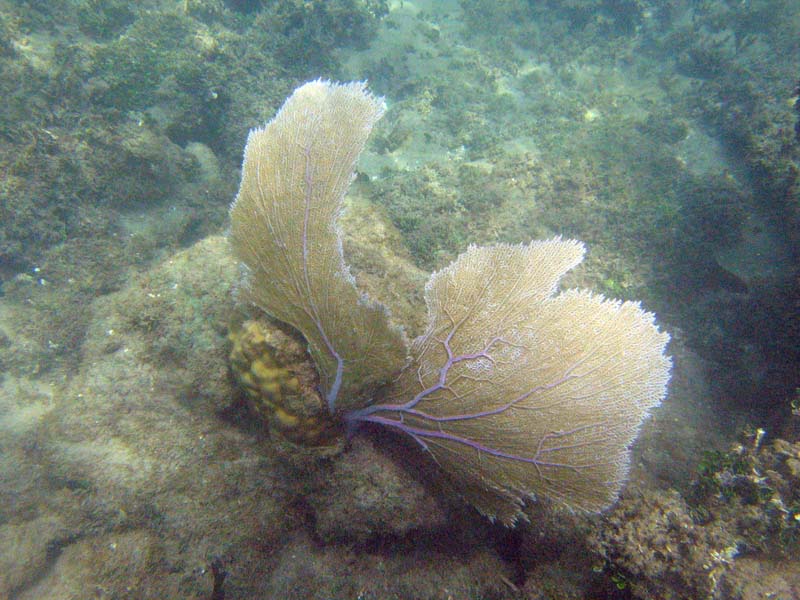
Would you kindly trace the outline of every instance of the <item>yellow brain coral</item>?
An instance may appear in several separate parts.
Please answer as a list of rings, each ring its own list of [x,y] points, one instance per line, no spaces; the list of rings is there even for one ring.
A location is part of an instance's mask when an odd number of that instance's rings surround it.
[[[229,336],[232,344],[230,359],[232,372],[245,391],[251,407],[272,429],[289,441],[308,447],[325,447],[338,445],[341,441],[341,425],[332,419],[318,392],[318,377],[315,369],[301,343],[266,321],[247,321]]]

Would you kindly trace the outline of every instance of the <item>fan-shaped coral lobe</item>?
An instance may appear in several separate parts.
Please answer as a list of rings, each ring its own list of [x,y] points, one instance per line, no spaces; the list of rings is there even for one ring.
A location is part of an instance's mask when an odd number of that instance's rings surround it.
[[[577,241],[556,239],[523,246],[501,245],[482,248],[472,247],[448,267],[432,276],[426,292],[430,322],[427,332],[413,343],[413,362],[381,403],[358,411],[350,418],[380,423],[411,435],[429,452],[470,501],[484,514],[510,524],[518,518],[524,497],[541,495],[576,509],[599,510],[613,502],[628,473],[629,447],[648,411],[663,400],[671,362],[663,353],[668,336],[655,327],[652,316],[635,303],[611,301],[581,289],[553,295],[560,277],[583,259],[583,245]]]
[[[249,132],[239,193],[231,208],[231,241],[236,254],[246,268],[247,277],[242,290],[243,296],[272,316],[298,329],[308,341],[310,351],[320,373],[321,387],[331,412],[361,406],[375,389],[392,377],[405,364],[405,341],[400,329],[391,326],[384,307],[371,303],[358,291],[343,259],[340,233],[336,223],[345,193],[352,180],[354,166],[372,128],[384,111],[384,102],[367,91],[363,83],[338,84],[317,80],[299,87],[267,126]]]

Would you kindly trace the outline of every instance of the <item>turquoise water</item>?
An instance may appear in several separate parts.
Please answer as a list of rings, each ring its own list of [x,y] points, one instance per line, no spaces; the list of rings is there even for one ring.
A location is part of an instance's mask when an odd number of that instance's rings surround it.
[[[798,105],[800,6],[788,1],[723,2],[327,1],[149,0],[145,2],[65,0],[57,2],[0,2],[0,495],[0,598],[793,598],[800,595],[800,414],[798,232]],[[587,258],[561,281],[561,289],[582,288],[622,301],[639,301],[671,339],[672,376],[667,396],[644,423],[631,451],[629,477],[617,503],[598,514],[573,511],[543,494],[529,501],[515,529],[492,523],[469,506],[475,494],[447,478],[416,441],[364,426],[346,436],[341,422],[330,421],[336,445],[303,446],[327,417],[281,399],[260,418],[228,356],[244,321],[262,316],[241,295],[242,274],[226,238],[249,129],[265,125],[297,86],[317,78],[366,83],[387,104],[361,155],[340,222],[345,259],[359,289],[385,304],[411,339],[426,331],[424,288],[429,273],[444,269],[471,245],[522,244],[560,236],[584,242]],[[285,338],[275,365],[262,357],[247,365],[262,383],[305,372],[313,396],[315,373],[296,331],[272,324]],[[483,431],[482,447],[503,443],[503,429]],[[390,392],[369,389],[370,402]]]

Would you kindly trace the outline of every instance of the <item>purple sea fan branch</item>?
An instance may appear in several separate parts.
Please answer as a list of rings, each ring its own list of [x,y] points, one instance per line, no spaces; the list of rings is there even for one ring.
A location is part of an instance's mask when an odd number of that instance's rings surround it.
[[[436,439],[459,444],[485,454],[514,461],[529,463],[539,469],[543,467],[560,468],[576,471],[597,466],[597,462],[589,464],[574,464],[549,462],[542,459],[538,456],[553,449],[539,448],[534,456],[517,455],[505,452],[491,445],[482,443],[480,441],[461,437],[443,430],[434,430],[412,426],[404,423],[402,419],[394,419],[377,416],[370,416],[362,420],[394,428],[411,436],[428,449],[428,444],[421,441]],[[561,438],[565,436],[574,435],[597,425],[588,425],[565,432],[552,432],[543,437],[542,441]],[[582,447],[586,443],[578,443],[570,445],[566,445],[559,447],[563,449]]]
[[[353,178],[355,164],[371,129],[386,109],[383,100],[369,93],[363,83],[338,84],[317,80],[301,86],[289,97],[273,120],[248,135],[239,191],[230,211],[231,222],[230,239],[235,254],[245,267],[246,277],[239,294],[275,318],[296,328],[305,338],[320,377],[320,387],[330,413],[356,409],[368,403],[376,389],[390,381],[405,364],[407,356],[406,340],[402,331],[391,324],[384,306],[369,302],[357,288],[343,257],[341,234],[337,224],[345,193]]]
[[[615,499],[627,475],[630,445],[649,411],[663,399],[671,363],[663,353],[668,337],[653,325],[653,316],[635,304],[611,301],[586,291],[574,290],[553,295],[559,278],[583,258],[582,244],[556,239],[523,246],[501,245],[485,248],[472,247],[450,266],[432,276],[425,293],[429,311],[429,328],[412,346],[413,361],[388,390],[380,402],[344,415],[350,423],[373,422],[408,434],[430,453],[456,486],[480,511],[509,525],[519,518],[523,498],[540,494],[579,510],[601,510]]]
[[[552,389],[566,382],[575,376],[572,371],[581,363],[569,367],[562,377],[550,383],[538,385],[503,404],[490,409],[462,414],[451,414],[440,416],[429,414],[414,408],[425,399],[439,391],[448,389],[452,390],[447,384],[447,378],[449,373],[454,366],[463,362],[476,360],[484,358],[494,364],[496,360],[488,353],[491,347],[502,340],[498,337],[494,338],[479,352],[454,356],[450,347],[451,334],[442,343],[446,351],[448,358],[445,364],[440,370],[440,377],[436,384],[416,394],[412,400],[404,404],[397,405],[385,404],[376,404],[348,413],[345,417],[349,422],[364,421],[379,422],[371,417],[377,413],[398,413],[399,419],[394,423],[402,423],[402,416],[407,415],[421,418],[431,422],[443,423],[448,422],[482,418],[500,414],[527,400],[534,394]],[[475,392],[468,391],[463,396],[468,396]],[[488,378],[482,381],[492,383]],[[535,408],[530,405],[524,408]],[[381,421],[388,426],[389,422]],[[476,379],[469,377],[463,377],[467,379]]]

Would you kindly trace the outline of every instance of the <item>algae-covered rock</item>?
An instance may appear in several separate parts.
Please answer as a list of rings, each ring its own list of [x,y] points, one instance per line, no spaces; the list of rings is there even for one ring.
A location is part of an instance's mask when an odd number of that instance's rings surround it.
[[[237,564],[228,568],[232,578],[250,562],[262,563],[260,544],[269,544],[289,523],[280,500],[287,487],[273,479],[270,456],[261,452],[254,438],[224,421],[216,412],[229,405],[234,392],[225,367],[226,328],[221,324],[222,315],[232,306],[229,293],[235,270],[225,271],[226,241],[214,238],[162,262],[141,280],[94,303],[83,360],[71,380],[59,383],[38,405],[42,408],[25,420],[25,404],[14,408],[12,382],[7,379],[3,389],[4,425],[25,435],[5,436],[1,477],[13,487],[5,491],[4,506],[17,507],[5,517],[13,520],[3,528],[5,588],[41,598],[48,589],[74,593],[85,582],[116,595],[148,596],[148,590],[160,590],[160,597],[192,597],[170,593],[170,582],[195,579],[197,570],[207,569],[212,557],[235,553]],[[166,337],[177,352],[164,354],[156,342]],[[135,327],[129,320],[133,314],[152,316]],[[43,567],[55,560],[57,567],[41,580]],[[111,533],[129,531],[127,543]],[[59,526],[37,527],[39,523],[54,523]],[[116,542],[120,551],[114,554],[110,546]],[[15,497],[21,493],[27,509]]]
[[[603,524],[593,535],[590,542],[596,551],[624,574],[635,595],[640,598],[660,598],[671,599],[712,597],[737,550],[734,536],[718,524],[699,525],[694,522],[688,506],[678,493],[674,490],[659,492],[649,491],[623,496],[618,506],[607,515]]]
[[[65,527],[58,517],[46,516],[37,518],[17,524],[7,523],[0,526],[0,543],[4,549],[14,549],[14,553],[7,552],[0,554],[0,597],[8,598],[27,583],[36,580],[48,565],[52,548],[65,533]]]
[[[447,513],[439,499],[419,480],[410,475],[402,465],[402,451],[390,456],[379,451],[371,440],[364,438],[354,438],[347,454],[328,467],[317,472],[312,479],[306,500],[314,512],[316,534],[329,543],[338,540],[362,541],[384,537],[402,538],[409,535],[415,536],[430,535],[434,531],[443,529],[447,522]],[[414,449],[406,449],[406,455],[413,455]]]
[[[214,582],[210,570],[198,568],[188,573],[173,563],[176,548],[167,547],[157,536],[142,530],[128,532],[115,532],[81,540],[67,546],[57,556],[43,578],[17,596],[21,600],[55,600],[74,597],[77,590],[100,597],[179,598],[189,600],[202,600],[211,597]],[[177,566],[171,573],[164,568],[170,565]],[[156,578],[151,575],[155,572],[162,572],[163,576]]]
[[[68,378],[58,368],[39,376],[41,381],[9,373],[0,387],[0,480],[0,541],[1,591],[22,598],[58,598],[94,590],[117,597],[208,598],[211,590],[224,590],[226,598],[281,597],[336,597],[341,589],[359,586],[381,596],[386,589],[401,597],[414,598],[414,582],[424,581],[433,596],[442,585],[480,596],[508,588],[496,574],[506,569],[490,547],[482,547],[476,536],[456,537],[465,523],[479,523],[477,514],[450,525],[447,510],[417,476],[363,438],[333,461],[291,455],[293,449],[272,443],[254,415],[243,408],[239,391],[228,371],[228,324],[245,318],[231,296],[238,275],[225,238],[214,236],[173,254],[131,279],[121,290],[102,296],[87,306],[89,320],[83,350]],[[369,551],[354,549],[359,544],[389,545],[403,541],[377,564]],[[365,566],[356,580],[337,567],[351,559]],[[22,343],[12,327],[6,343],[13,348]],[[412,575],[401,575],[409,561],[417,562]],[[311,596],[291,595],[300,588],[314,590]],[[460,539],[458,552],[450,547],[449,539]],[[318,580],[307,579],[307,568],[320,575]],[[324,545],[315,549],[311,536]],[[362,264],[380,264],[362,257]]]
[[[400,543],[390,540],[374,545],[372,551],[365,552],[355,548],[316,545],[300,533],[288,544],[276,564],[270,581],[264,591],[265,597],[292,600],[326,600],[334,598],[441,599],[455,598],[510,599],[519,597],[510,581],[510,569],[493,552],[477,547],[463,547],[455,553],[449,547],[455,539],[443,537],[439,540],[423,540],[413,549],[403,550]]]
[[[764,598],[771,598],[777,600],[791,600],[798,597],[800,590],[800,573],[795,562],[787,561],[764,561],[744,557],[737,561],[720,585],[719,599],[724,600],[756,600]]]

